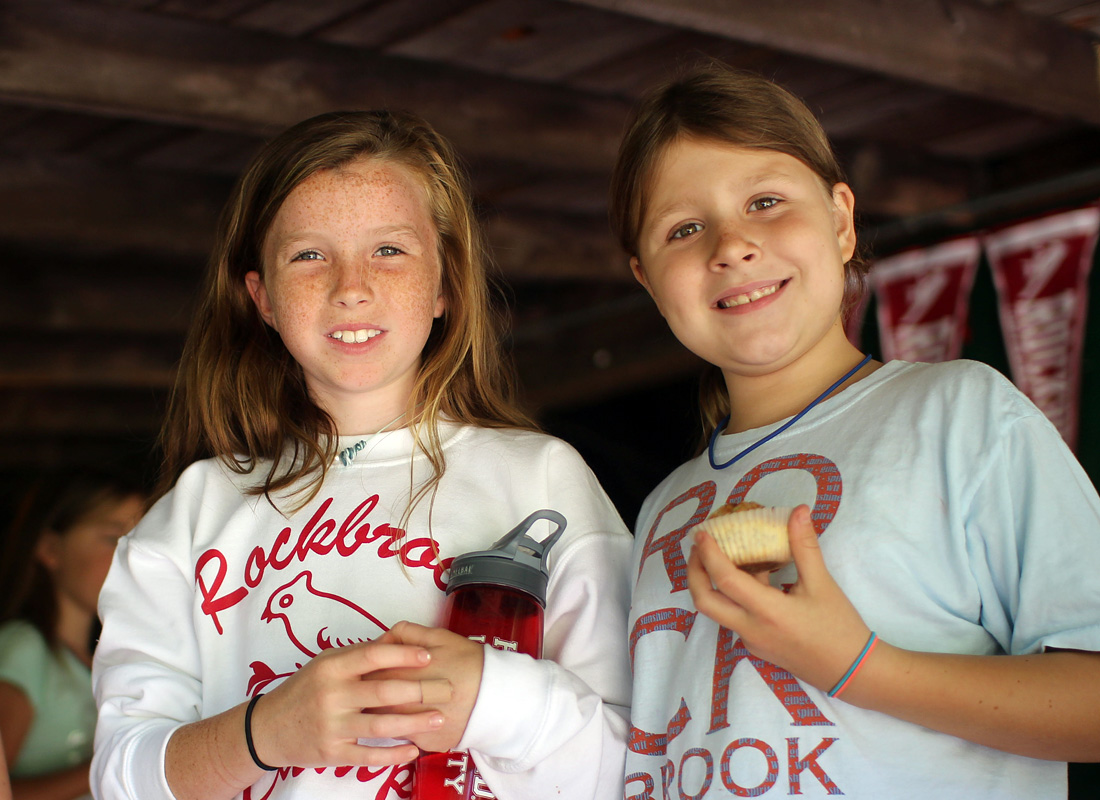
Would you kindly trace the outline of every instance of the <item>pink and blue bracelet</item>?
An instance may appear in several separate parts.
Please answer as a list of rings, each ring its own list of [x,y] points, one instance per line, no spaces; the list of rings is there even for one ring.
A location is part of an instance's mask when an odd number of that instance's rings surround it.
[[[836,684],[827,693],[829,697],[837,697],[844,691],[860,669],[876,645],[878,641],[876,633],[872,631],[867,642],[859,654],[849,668]]]

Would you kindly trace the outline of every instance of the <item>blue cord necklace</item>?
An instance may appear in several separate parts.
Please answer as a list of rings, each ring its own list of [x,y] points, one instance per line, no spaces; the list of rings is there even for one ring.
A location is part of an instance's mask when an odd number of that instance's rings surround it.
[[[717,439],[730,421],[730,415],[726,415],[713,432],[708,443],[708,457],[711,467],[716,470],[724,469],[735,463],[748,454],[788,429],[857,372],[871,360],[871,355],[867,353],[859,363],[828,388],[791,419],[781,426],[738,453],[723,465],[715,462],[714,450]]]

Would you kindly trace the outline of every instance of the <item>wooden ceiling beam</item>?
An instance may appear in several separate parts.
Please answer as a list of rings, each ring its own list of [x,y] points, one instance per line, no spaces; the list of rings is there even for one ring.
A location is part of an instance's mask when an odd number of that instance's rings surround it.
[[[493,257],[508,280],[541,280],[554,281],[570,279],[633,281],[627,261],[612,236],[605,216],[583,217],[564,216],[547,213],[517,212],[495,214],[484,222]]]
[[[203,259],[209,251],[219,209],[229,194],[229,181],[127,168],[106,168],[82,159],[60,157],[26,158],[6,154],[0,157],[0,240],[87,250],[122,252],[132,250],[162,253],[170,257]]]
[[[1100,126],[1100,91],[1096,42],[1089,34],[1038,16],[1025,14],[1010,5],[984,6],[968,0],[911,0],[887,3],[880,0],[790,0],[780,3],[761,3],[754,0],[569,0],[576,3],[839,64],[956,93],[962,92],[1015,107]]]
[[[66,0],[5,0],[0,9],[0,96],[25,104],[86,110],[97,114],[170,122],[265,135],[320,112],[352,108],[403,107],[422,114],[451,139],[466,157],[495,156],[572,169],[609,170],[629,105],[613,98],[581,94],[545,84],[491,76],[471,70],[394,56],[380,56],[357,48],[278,36],[274,34]]]
[[[90,334],[126,334],[139,339],[144,336],[182,334],[188,325],[188,311],[198,290],[199,270],[189,275],[172,270],[164,270],[153,256],[147,262],[148,272],[140,277],[133,277],[112,271],[93,268],[85,271],[79,267],[87,261],[60,262],[57,266],[43,263],[44,259],[38,258],[34,275],[17,280],[13,269],[5,268],[1,274],[8,288],[0,296],[0,328],[8,335],[79,337]],[[70,343],[58,341],[59,350],[69,347]]]
[[[94,252],[144,252],[191,260],[200,268],[205,262],[213,242],[218,213],[230,191],[230,183],[223,179],[128,168],[108,168],[74,158],[26,159],[0,155],[0,241],[65,247]],[[510,280],[585,278],[631,279],[628,272],[620,267],[618,253],[604,215],[561,215],[546,211],[537,213],[497,203],[485,223],[494,259],[505,277]],[[0,309],[13,303],[0,297]]]
[[[172,386],[183,343],[183,333],[134,335],[83,333],[78,336],[50,334],[14,333],[0,332],[0,390],[8,391],[15,390],[94,388],[148,389],[165,390]]]

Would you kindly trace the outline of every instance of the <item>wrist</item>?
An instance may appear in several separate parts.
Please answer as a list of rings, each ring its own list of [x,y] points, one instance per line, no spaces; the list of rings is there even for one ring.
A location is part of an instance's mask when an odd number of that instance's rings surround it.
[[[253,764],[247,750],[242,728],[247,704],[242,703],[215,716],[180,725],[173,730],[165,746],[164,755],[164,779],[171,795],[181,800],[207,800],[213,797],[232,797],[257,781],[263,773]]]
[[[848,689],[863,668],[878,644],[879,640],[875,631],[870,631],[865,643],[847,669],[827,692],[829,697],[837,698]]]
[[[246,707],[243,724],[245,741],[248,752],[254,765],[265,771],[276,771],[279,767],[271,765],[261,758],[257,751],[254,732],[255,716],[255,710],[260,699],[264,697],[264,693],[258,693],[250,699]]]
[[[838,699],[851,705],[870,710],[883,710],[898,700],[897,693],[899,689],[898,681],[899,677],[903,680],[902,687],[912,679],[904,677],[915,667],[910,658],[911,652],[892,645],[878,637],[872,650],[865,656],[858,672],[848,684]]]

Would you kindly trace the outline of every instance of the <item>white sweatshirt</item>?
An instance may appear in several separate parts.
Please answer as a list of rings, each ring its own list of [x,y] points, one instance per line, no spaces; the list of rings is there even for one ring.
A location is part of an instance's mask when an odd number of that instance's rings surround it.
[[[541,434],[440,423],[447,467],[429,520],[429,500],[418,504],[402,538],[398,526],[409,499],[412,438],[405,429],[370,437],[341,437],[341,452],[317,497],[287,518],[265,499],[242,493],[267,467],[241,478],[213,460],[193,464],[120,545],[99,602],[104,627],[92,672],[99,713],[92,773],[93,792],[100,800],[173,798],[163,774],[166,743],[178,726],[220,713],[279,683],[324,648],[374,638],[402,619],[436,626],[444,600],[445,568],[459,553],[485,549],[533,511],[549,507],[565,516],[568,528],[550,552],[543,660],[486,648],[481,688],[460,748],[468,749],[498,800],[621,798],[630,683],[625,633],[629,593],[626,574],[633,539],[580,455],[562,441]],[[389,800],[408,797],[411,769],[405,765],[382,768],[279,769],[240,794],[241,798],[363,798]],[[427,460],[420,454],[412,462],[417,484],[428,472]],[[542,539],[550,528],[540,521],[530,535]]]

